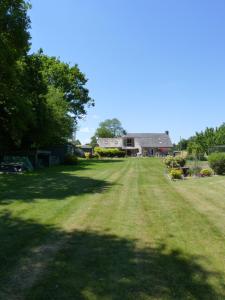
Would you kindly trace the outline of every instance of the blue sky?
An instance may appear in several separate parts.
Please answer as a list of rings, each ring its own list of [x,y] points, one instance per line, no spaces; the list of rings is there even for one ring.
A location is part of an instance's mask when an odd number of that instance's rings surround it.
[[[79,123],[79,129],[77,136],[83,143],[87,142],[94,132],[100,121],[116,117],[120,119],[125,129],[129,132],[162,132],[169,130],[173,142],[177,142],[180,136],[186,138],[203,129],[207,126],[219,126],[225,119],[225,0],[219,0],[86,0],[31,0],[32,6],[30,13],[32,24],[32,52],[42,47],[46,54],[59,57],[64,61],[73,64],[77,63],[89,80],[88,85],[91,97],[95,99],[96,106],[88,110],[87,118]]]

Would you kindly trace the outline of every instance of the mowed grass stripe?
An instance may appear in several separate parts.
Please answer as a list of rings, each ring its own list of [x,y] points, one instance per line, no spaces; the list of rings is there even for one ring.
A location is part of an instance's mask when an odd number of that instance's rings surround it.
[[[20,279],[22,290],[15,287],[8,294],[7,298],[36,300],[43,299],[126,299],[225,299],[225,290],[223,284],[225,280],[224,267],[224,232],[222,226],[225,221],[221,219],[219,229],[214,217],[209,218],[201,207],[205,204],[201,197],[197,207],[191,197],[192,190],[184,187],[190,182],[172,183],[164,174],[164,167],[159,159],[143,159],[135,158],[103,161],[84,161],[77,167],[49,169],[46,173],[35,173],[27,185],[28,195],[24,184],[20,185],[14,178],[14,187],[8,192],[3,190],[9,186],[8,180],[1,192],[7,197],[2,203],[2,212],[8,212],[8,219],[1,219],[3,227],[2,236],[14,231],[14,236],[23,241],[15,243],[8,237],[9,248],[3,247],[2,252],[17,244],[18,253],[11,251],[13,258],[8,268],[9,273],[1,276],[9,291],[15,280],[9,281],[7,285],[5,280],[11,276],[17,265],[16,260],[27,258],[28,271],[32,264],[38,265],[43,257],[43,267],[32,283],[25,276]],[[215,192],[213,201],[206,199],[211,204],[215,205],[216,209],[211,211],[219,218],[217,202],[220,195]],[[198,192],[200,196],[206,188],[202,180]],[[30,254],[35,248],[39,253]]]

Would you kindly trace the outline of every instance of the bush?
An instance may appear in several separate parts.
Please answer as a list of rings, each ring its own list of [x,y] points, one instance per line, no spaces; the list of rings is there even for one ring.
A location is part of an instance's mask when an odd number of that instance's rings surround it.
[[[174,156],[176,157],[171,156],[167,156],[164,160],[165,165],[169,168],[173,168],[182,167],[184,166],[186,162],[185,158],[184,158],[181,156]]]
[[[92,156],[93,159],[99,159],[100,157],[101,156],[97,153],[94,153]]]
[[[222,153],[213,153],[209,155],[208,159],[210,166],[215,172],[216,174],[221,175],[225,174],[225,153],[221,152]]]
[[[189,169],[189,175],[192,176],[200,176],[201,174],[201,169],[202,171],[201,167],[193,167]]]
[[[181,171],[183,170],[177,169],[171,169],[170,173],[169,173],[172,179],[182,179],[183,172]]]
[[[176,158],[175,156],[175,159],[177,163],[180,167],[184,167],[186,162],[185,158],[181,156],[177,156]]]
[[[88,159],[92,158],[92,156],[90,152],[85,152],[84,154],[86,159]]]
[[[126,153],[125,152],[125,151],[117,149],[118,148],[103,148],[97,147],[94,149],[95,153],[96,154],[101,157],[124,157]]]
[[[176,167],[180,167],[179,166],[175,158],[176,157],[170,156],[168,156],[163,160],[165,165],[170,168]]]
[[[210,168],[204,168],[206,169],[202,169],[200,172],[200,175],[203,177],[209,177],[213,175],[213,170]]]
[[[67,155],[64,159],[64,164],[69,165],[76,165],[78,163],[78,159],[77,156],[73,155]]]
[[[198,157],[199,160],[202,161],[207,161],[207,156],[204,154],[199,154]]]
[[[189,154],[186,159],[190,161],[192,161],[196,160],[196,157],[194,155],[190,154]]]

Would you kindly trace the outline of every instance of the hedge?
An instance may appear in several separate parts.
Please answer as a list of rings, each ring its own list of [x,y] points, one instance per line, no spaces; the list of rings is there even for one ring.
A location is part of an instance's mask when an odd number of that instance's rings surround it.
[[[221,175],[225,174],[225,153],[219,152],[221,153],[213,153],[209,155],[208,159],[210,166],[215,172],[216,174]]]
[[[101,157],[124,157],[126,153],[125,152],[125,151],[117,149],[118,148],[104,148],[96,147],[94,150],[95,153]]]

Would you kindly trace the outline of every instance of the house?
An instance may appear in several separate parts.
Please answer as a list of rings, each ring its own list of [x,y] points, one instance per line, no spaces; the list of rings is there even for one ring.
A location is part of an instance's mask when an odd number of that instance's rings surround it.
[[[167,131],[164,133],[129,133],[121,137],[113,138],[99,138],[98,143],[99,147],[106,148],[117,148],[121,150],[125,150],[128,156],[163,156],[167,155],[173,146],[169,136],[169,132]]]

